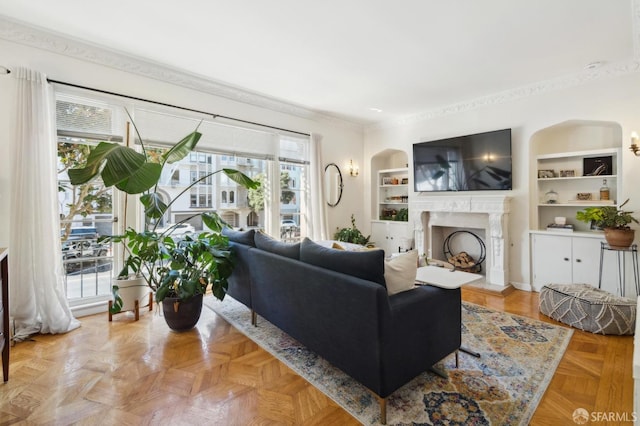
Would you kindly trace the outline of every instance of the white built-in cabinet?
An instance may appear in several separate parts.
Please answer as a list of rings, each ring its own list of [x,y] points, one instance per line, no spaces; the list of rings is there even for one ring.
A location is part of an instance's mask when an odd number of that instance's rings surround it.
[[[577,283],[589,284],[597,287],[599,283],[600,253],[600,245],[604,238],[600,235],[591,234],[587,235],[554,235],[550,233],[534,232],[531,237],[532,255],[533,287],[538,290],[548,283],[566,284]],[[605,252],[603,259],[603,267],[602,288],[614,294],[617,292],[617,275],[615,257]]]
[[[582,283],[599,286],[601,243],[604,239],[603,231],[590,230],[590,225],[576,220],[576,213],[589,206],[618,205],[623,201],[618,198],[621,192],[621,151],[622,135],[621,126],[616,123],[573,120],[540,130],[531,138],[531,214],[530,218],[531,280],[533,289],[538,291],[547,283]],[[614,253],[605,253],[603,260],[602,288],[614,294],[618,292],[616,259]],[[589,175],[594,171],[585,169],[585,164],[591,167],[590,159],[597,159],[611,156],[611,166],[606,175]],[[548,230],[547,226],[555,221],[555,217],[565,217],[567,223],[573,225],[573,232]],[[605,178],[610,200],[600,200],[600,191]]]
[[[408,209],[408,193],[409,185],[407,168],[397,168],[393,169],[384,169],[378,171],[377,187],[378,213],[378,220],[392,221],[396,220],[396,216],[402,209]]]
[[[396,150],[386,150],[374,156],[371,161],[372,218],[371,225],[371,241],[378,247],[382,248],[387,256],[398,252],[399,248],[403,250],[414,247],[413,238],[413,229],[409,227],[408,221],[399,221],[398,214],[406,210],[408,216],[410,181],[409,183],[408,156],[404,151]]]
[[[406,250],[414,247],[412,230],[410,230],[407,222],[385,221],[372,221],[371,228],[371,241],[375,243],[376,247],[382,248],[385,252],[385,255],[388,256],[393,253],[397,253],[401,250]]]

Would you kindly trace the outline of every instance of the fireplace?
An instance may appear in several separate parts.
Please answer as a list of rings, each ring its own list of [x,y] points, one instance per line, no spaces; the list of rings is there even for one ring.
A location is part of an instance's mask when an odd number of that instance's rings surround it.
[[[462,196],[419,196],[410,203],[410,211],[414,225],[415,245],[421,254],[425,254],[430,258],[442,259],[442,232],[441,228],[467,230],[481,237],[486,247],[486,258],[482,268],[485,275],[485,284],[503,287],[509,286],[508,249],[509,243],[508,224],[510,197],[502,196]]]

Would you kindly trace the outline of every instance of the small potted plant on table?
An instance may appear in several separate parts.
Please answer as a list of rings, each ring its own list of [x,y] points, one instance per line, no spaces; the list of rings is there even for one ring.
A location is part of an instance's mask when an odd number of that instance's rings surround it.
[[[637,219],[632,216],[633,212],[623,210],[623,207],[629,202],[628,198],[619,208],[614,206],[590,207],[577,212],[576,219],[588,223],[593,224],[598,227],[604,229],[605,238],[608,244],[613,248],[627,248],[633,243],[635,236],[635,231],[629,226],[632,222],[639,223]]]

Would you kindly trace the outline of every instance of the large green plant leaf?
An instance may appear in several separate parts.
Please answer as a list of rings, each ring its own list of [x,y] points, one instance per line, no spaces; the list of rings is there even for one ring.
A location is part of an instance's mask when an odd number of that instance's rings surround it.
[[[172,148],[162,155],[166,162],[170,164],[177,162],[181,160],[187,156],[196,146],[202,135],[201,133],[195,131],[184,137],[181,141],[174,145]]]
[[[238,170],[224,168],[222,171],[232,180],[248,189],[256,189],[260,186],[259,182],[252,179]]]
[[[148,190],[158,182],[163,167],[159,164],[147,162],[145,156],[128,147],[108,142],[102,142],[91,151],[84,168],[69,169],[70,184],[77,185],[86,183],[100,175],[106,187],[114,186],[123,191],[130,194],[138,194]]]
[[[214,232],[220,232],[223,228],[225,226],[225,222],[221,219],[217,213],[213,212],[211,213],[203,213],[201,217],[205,225]]]
[[[129,194],[139,194],[148,190],[158,182],[160,178],[162,170],[162,166],[157,163],[150,163],[148,162],[141,165],[139,169],[130,177],[116,184],[116,187],[120,190]]]
[[[151,218],[161,218],[164,214],[168,208],[167,204],[162,200],[161,196],[157,193],[153,192],[153,193],[146,194],[140,197],[141,202],[145,208],[145,215]]]
[[[100,173],[104,183],[107,187],[112,186],[134,175],[146,161],[145,156],[130,148],[113,143],[106,142],[102,142],[91,150],[84,168],[69,169],[69,174],[71,185],[78,185],[86,183],[97,177]]]

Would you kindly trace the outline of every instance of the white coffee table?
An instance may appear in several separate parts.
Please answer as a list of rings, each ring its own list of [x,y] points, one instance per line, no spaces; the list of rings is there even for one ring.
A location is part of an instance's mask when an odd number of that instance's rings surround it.
[[[421,267],[417,268],[416,282],[417,281],[422,284],[426,284],[446,289],[455,289],[467,284],[483,279],[483,275],[465,272],[444,267],[430,265],[430,266]]]
[[[445,289],[457,289],[464,285],[483,279],[483,275],[461,271],[453,269],[449,269],[445,267],[428,265],[424,267],[417,268],[416,280],[418,285],[430,285]],[[475,357],[480,357],[480,353],[461,346],[460,350]],[[456,366],[458,365],[457,352],[456,354]]]

